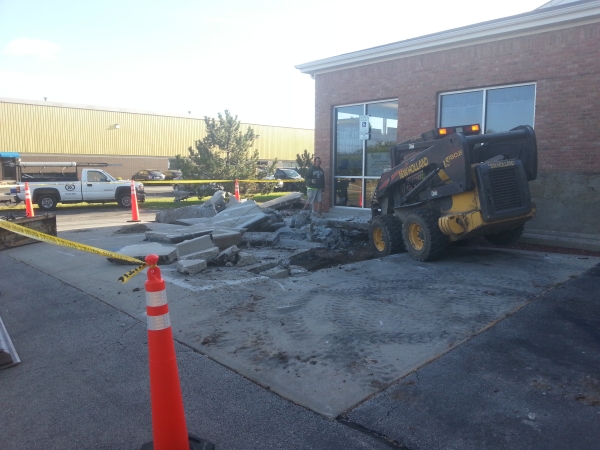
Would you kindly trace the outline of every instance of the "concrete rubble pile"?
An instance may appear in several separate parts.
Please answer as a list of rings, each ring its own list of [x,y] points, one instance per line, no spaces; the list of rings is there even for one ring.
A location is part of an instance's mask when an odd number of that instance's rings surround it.
[[[177,263],[177,271],[183,274],[197,274],[206,270],[209,266],[242,268],[253,273],[274,278],[303,275],[307,271],[300,266],[290,264],[290,257],[318,248],[350,248],[354,242],[364,243],[367,237],[368,224],[357,219],[312,219],[309,212],[289,209],[303,203],[301,193],[293,193],[260,205],[251,200],[240,202],[230,195],[227,202],[224,191],[218,191],[211,199],[199,206],[189,206],[156,213],[156,223],[171,225],[157,230],[145,231],[145,243],[130,245],[120,249],[119,253],[142,259],[149,253],[159,254],[159,264]]]

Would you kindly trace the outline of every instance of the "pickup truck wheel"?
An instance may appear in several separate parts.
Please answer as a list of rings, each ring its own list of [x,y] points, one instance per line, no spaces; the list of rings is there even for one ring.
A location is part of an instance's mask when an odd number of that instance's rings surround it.
[[[180,190],[179,185],[175,184],[174,186],[173,184],[173,189],[174,191],[178,191]]]
[[[519,240],[523,233],[524,229],[524,225],[511,230],[508,230],[493,234],[489,234],[484,236],[486,240],[490,243],[494,245],[503,246],[511,245],[515,243]]]
[[[46,211],[50,211],[55,210],[57,205],[57,201],[55,197],[53,195],[45,194],[41,196],[40,196],[38,200],[38,204],[39,208]]]
[[[371,222],[369,231],[370,241],[376,253],[380,256],[385,256],[405,251],[404,244],[402,240],[402,223],[396,216],[390,214],[374,217]]]
[[[118,197],[117,201],[119,205],[120,206],[124,208],[131,208],[132,204],[131,199],[131,195],[127,194],[125,194]]]
[[[408,214],[402,225],[402,233],[405,247],[409,254],[415,259],[419,261],[432,261],[438,259],[443,255],[448,242],[447,236],[442,233],[438,225],[438,217],[433,211],[425,209],[418,209]]]

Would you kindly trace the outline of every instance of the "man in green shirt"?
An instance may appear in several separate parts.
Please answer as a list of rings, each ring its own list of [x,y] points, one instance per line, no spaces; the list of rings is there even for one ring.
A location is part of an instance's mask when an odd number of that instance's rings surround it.
[[[324,171],[321,168],[321,160],[319,157],[315,157],[312,166],[307,171],[304,178],[306,183],[308,199],[302,210],[310,209],[311,204],[317,217],[323,218],[321,213],[322,209],[322,193],[325,187]]]

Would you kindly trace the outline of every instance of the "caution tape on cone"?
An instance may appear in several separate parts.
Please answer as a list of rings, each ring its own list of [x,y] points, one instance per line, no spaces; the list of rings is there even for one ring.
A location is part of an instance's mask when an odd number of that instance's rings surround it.
[[[61,238],[36,231],[8,221],[0,218],[0,227],[21,235],[43,242],[64,247],[72,248],[78,250],[128,262],[140,264],[137,268],[133,269],[117,279],[121,282],[124,283],[134,276],[141,272],[148,265],[143,261],[133,257],[101,249]]]

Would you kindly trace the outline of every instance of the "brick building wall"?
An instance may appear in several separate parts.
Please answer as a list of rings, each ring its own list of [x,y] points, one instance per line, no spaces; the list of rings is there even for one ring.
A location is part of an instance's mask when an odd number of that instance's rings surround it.
[[[398,98],[398,141],[405,139],[437,126],[437,95],[442,92],[529,82],[536,82],[535,128],[538,144],[540,177],[531,186],[534,199],[538,205],[538,216],[528,224],[530,228],[581,233],[600,233],[597,217],[600,213],[600,24],[594,23],[570,28],[498,40],[459,48],[444,50],[315,75],[316,99],[315,153],[322,158],[324,169],[330,170],[333,145],[332,111],[334,106],[394,98]],[[331,190],[325,190],[324,205],[331,205]],[[573,222],[571,214],[579,214],[578,221]]]

